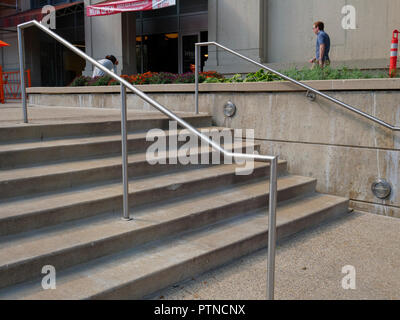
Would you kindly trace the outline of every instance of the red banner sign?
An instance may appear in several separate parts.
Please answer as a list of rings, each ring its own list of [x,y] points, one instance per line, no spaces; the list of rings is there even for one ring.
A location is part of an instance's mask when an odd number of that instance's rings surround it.
[[[176,0],[126,0],[124,1],[116,1],[100,4],[89,6],[87,6],[87,16],[98,16],[111,15],[124,12],[133,11],[141,11],[158,9],[171,6],[176,5]]]

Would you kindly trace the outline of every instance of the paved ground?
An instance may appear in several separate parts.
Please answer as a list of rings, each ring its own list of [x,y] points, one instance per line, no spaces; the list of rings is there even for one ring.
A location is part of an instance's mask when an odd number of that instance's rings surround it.
[[[275,299],[400,299],[400,219],[381,216],[373,214],[358,212],[298,234],[281,242],[277,248],[276,265],[276,280]],[[261,250],[242,259],[178,285],[156,293],[148,298],[156,299],[266,299],[266,280],[267,250]],[[356,271],[356,290],[343,290],[342,285],[342,279],[347,275],[342,272],[342,266],[353,265]]]
[[[121,120],[120,109],[83,108],[69,107],[28,107],[28,118],[30,124],[38,124],[70,122],[93,121],[100,121],[105,118],[113,120]],[[0,126],[7,126],[24,125],[23,120],[22,105],[19,103],[8,103],[4,104],[0,104]],[[161,114],[157,111],[151,112],[141,112],[133,110],[128,110],[128,119],[141,118],[150,117],[155,114]],[[180,115],[184,113],[176,113]]]

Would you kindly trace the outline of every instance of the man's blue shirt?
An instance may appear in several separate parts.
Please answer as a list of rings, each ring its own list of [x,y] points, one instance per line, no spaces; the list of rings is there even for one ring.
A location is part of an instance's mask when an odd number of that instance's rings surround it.
[[[330,43],[330,39],[328,35],[328,34],[323,31],[319,31],[318,36],[317,34],[316,49],[316,59],[319,60],[320,54],[320,46],[321,44],[325,44],[325,51],[323,59],[324,61],[327,60],[331,60],[329,59]]]

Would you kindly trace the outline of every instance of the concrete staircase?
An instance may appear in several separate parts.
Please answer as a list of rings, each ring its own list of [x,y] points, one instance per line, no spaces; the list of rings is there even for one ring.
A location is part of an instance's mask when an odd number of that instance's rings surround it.
[[[204,165],[159,164],[151,166],[146,160],[145,151],[151,143],[145,139],[147,130],[154,128],[167,130],[169,121],[165,116],[154,115],[129,121],[129,198],[133,220],[128,222],[120,220],[122,203],[120,121],[96,121],[75,123],[17,126],[0,128],[0,299],[94,299],[141,298],[155,291],[223,264],[267,245],[268,225],[267,212],[269,163],[256,162],[252,175],[235,175],[235,169],[241,166],[236,164]],[[278,239],[348,212],[348,199],[315,193],[316,179],[291,175],[286,172],[286,162],[281,160],[279,164],[277,228]],[[53,265],[57,272],[57,290],[43,290],[41,285],[44,265]],[[212,127],[211,117],[203,115],[182,117],[197,128]],[[212,157],[214,151],[208,148],[198,148],[197,157]],[[233,149],[239,143],[225,144],[225,149]],[[178,131],[166,131],[168,136],[178,135]],[[248,143],[243,145],[242,152],[246,151]]]

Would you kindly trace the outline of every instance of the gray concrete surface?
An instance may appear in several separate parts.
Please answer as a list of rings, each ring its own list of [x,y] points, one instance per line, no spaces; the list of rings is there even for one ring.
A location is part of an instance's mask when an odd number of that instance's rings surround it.
[[[71,106],[67,107],[59,106],[28,106],[28,116],[30,124],[44,124],[70,122],[78,122],[97,121],[106,119],[109,120],[121,120],[120,109],[120,104],[113,109],[101,108],[78,108]],[[22,106],[21,103],[6,103],[4,104],[0,104],[0,126],[24,125],[23,120]],[[162,114],[153,108],[151,111],[146,111],[128,110],[128,120],[151,118],[155,115],[158,117]]]
[[[305,231],[280,242],[277,248],[276,265],[276,276],[275,299],[281,299],[400,299],[400,248],[397,243],[400,239],[400,220],[362,212],[357,212],[344,217]],[[195,278],[160,291],[146,298],[153,299],[266,299],[266,291],[267,250],[262,250]],[[347,265],[355,266],[356,273],[356,290],[343,290],[341,283],[346,274],[342,273],[342,268]]]
[[[392,90],[399,90],[400,78],[387,78],[375,79],[347,79],[325,80],[308,80],[301,82],[320,91],[356,91],[383,90],[387,91]],[[199,92],[305,92],[306,90],[288,81],[272,81],[270,82],[251,82],[229,83],[199,83]],[[34,94],[47,95],[57,94],[57,103],[53,105],[49,104],[49,98],[42,100],[37,100],[39,106],[68,106],[64,103],[66,97],[61,95],[76,94],[87,94],[91,93],[95,94],[114,93],[120,94],[120,86],[78,86],[74,87],[31,87],[26,89],[32,105],[36,103],[32,97],[38,98]],[[146,93],[191,93],[194,99],[195,83],[186,83],[184,84],[160,84],[140,85],[134,86],[138,89]],[[86,105],[81,100],[77,100],[80,107],[90,107]],[[127,95],[134,95],[134,94],[127,90]]]
[[[183,170],[174,165],[163,172],[156,168],[129,175],[129,199],[133,221],[121,221],[122,190],[119,178],[121,170],[107,170],[107,162],[119,155],[119,139],[120,121],[107,121],[119,110],[104,110],[69,108],[33,108],[29,111],[38,123],[61,122],[54,125],[16,124],[0,128],[0,137],[7,137],[8,141],[0,145],[0,168],[9,167],[19,171],[19,175],[8,172],[9,177],[3,176],[4,188],[18,188],[0,196],[0,241],[3,245],[0,255],[0,299],[105,299],[138,298],[177,282],[212,269],[265,246],[267,241],[268,223],[265,213],[269,190],[267,179],[269,163],[255,163],[255,169],[251,175],[235,175],[241,165],[215,165],[203,168],[193,167]],[[314,193],[316,179],[282,174],[277,181],[278,195],[277,237],[285,236],[347,212],[348,199]],[[144,140],[146,132],[154,127],[165,128],[168,121],[165,117],[139,113],[138,119],[129,122],[132,132],[128,150],[143,152],[147,150]],[[38,279],[44,265],[50,265],[57,269],[57,291],[43,290]],[[71,118],[81,121],[104,114],[110,115],[97,122],[69,123]],[[212,117],[186,114],[185,119],[206,121],[208,127]],[[21,111],[19,106],[8,108],[10,120]],[[98,160],[99,151],[102,157],[97,167],[107,174],[95,173],[93,163]],[[18,176],[22,178],[27,188],[21,190],[16,183]],[[286,171],[286,163],[280,162],[280,172]],[[58,166],[59,174],[52,174],[53,167]],[[86,164],[88,179],[83,178]],[[107,146],[102,143],[108,140],[113,144]],[[115,124],[107,131],[109,122]],[[67,120],[58,120],[65,115]],[[25,153],[24,160],[18,158]]]
[[[277,254],[276,299],[400,299],[400,249],[397,243],[400,239],[399,228],[400,220],[364,213],[355,213],[349,217],[332,222],[302,233],[279,244]],[[177,299],[264,299],[266,290],[266,251],[263,250],[190,281],[158,293],[150,298]],[[341,271],[344,265],[353,265],[356,269],[356,290],[343,290],[340,284],[344,275]],[[0,105],[0,119],[18,123],[20,112],[20,105]],[[118,118],[119,110],[97,110],[70,108],[64,110],[71,112],[70,117],[79,120],[84,114],[88,119],[95,114],[112,112]],[[37,110],[37,120],[48,121],[62,114],[62,108],[30,108],[33,116]],[[47,109],[49,113],[42,112]]]
[[[296,92],[297,87],[287,82],[265,83],[212,84],[200,85],[199,105],[200,111],[211,114],[215,125],[237,129],[253,129],[256,141],[261,144],[261,153],[266,154],[275,154],[288,161],[288,169],[291,174],[303,175],[318,178],[317,191],[350,198],[355,209],[400,218],[400,177],[399,173],[400,133],[392,131],[320,97],[313,101],[308,100],[303,92]],[[400,126],[400,112],[399,97],[400,79],[371,79],[359,80],[308,81],[309,86],[325,91],[333,97],[393,125]],[[89,89],[97,92],[90,94],[87,88],[32,88],[28,98],[35,105],[65,105],[103,107],[118,106],[119,94],[102,88]],[[193,111],[194,98],[192,85],[166,86],[164,93],[161,86],[148,85],[141,88],[148,90],[159,90],[148,93],[152,98],[168,108],[181,112]],[[379,179],[384,179],[392,185],[391,195],[385,200],[377,199],[371,190],[371,185]],[[131,94],[127,98],[129,108],[150,112],[153,108],[136,96]],[[231,118],[224,117],[223,106],[228,101],[232,101],[238,107],[235,116]],[[178,93],[173,91],[179,88],[186,91]],[[98,93],[104,89],[107,93]]]

